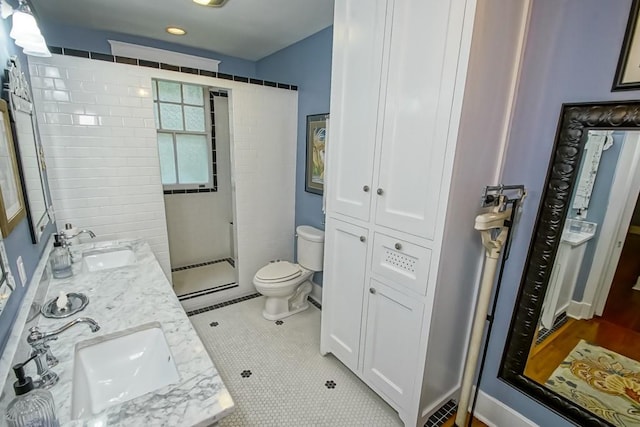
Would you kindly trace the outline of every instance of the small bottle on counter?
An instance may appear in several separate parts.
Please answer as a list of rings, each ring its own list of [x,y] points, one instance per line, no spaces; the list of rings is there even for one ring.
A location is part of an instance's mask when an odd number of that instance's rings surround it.
[[[26,362],[17,364],[12,367],[17,378],[13,385],[16,396],[9,404],[5,416],[8,427],[59,427],[59,422],[55,414],[55,407],[53,397],[51,393],[44,389],[34,389],[34,385],[31,377],[25,376],[24,365],[35,357],[33,356]]]
[[[62,246],[62,244],[59,240],[57,233],[54,237],[54,248],[50,256],[50,264],[53,277],[59,279],[71,277],[73,273],[72,268],[71,257],[68,248]]]

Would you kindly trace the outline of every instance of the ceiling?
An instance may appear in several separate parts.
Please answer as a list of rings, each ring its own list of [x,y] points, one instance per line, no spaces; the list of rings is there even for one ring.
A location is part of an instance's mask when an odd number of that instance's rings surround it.
[[[35,12],[41,20],[98,30],[104,30],[152,38],[199,48],[254,61],[269,55],[331,25],[333,20],[333,0],[230,0],[221,8],[203,7],[189,0],[156,0],[150,1],[130,0],[30,0]],[[165,32],[167,26],[177,26],[186,30],[187,34],[183,36],[173,36]]]

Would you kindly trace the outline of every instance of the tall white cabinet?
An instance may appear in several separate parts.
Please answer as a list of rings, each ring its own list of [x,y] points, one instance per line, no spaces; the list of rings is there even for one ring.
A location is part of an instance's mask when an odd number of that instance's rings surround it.
[[[405,425],[423,425],[430,414],[457,393],[460,383],[482,254],[479,236],[472,231],[482,186],[498,183],[501,154],[507,137],[528,14],[528,1],[500,0],[335,0],[330,141],[328,156],[326,241],[323,289],[321,352],[333,354],[398,411]]]

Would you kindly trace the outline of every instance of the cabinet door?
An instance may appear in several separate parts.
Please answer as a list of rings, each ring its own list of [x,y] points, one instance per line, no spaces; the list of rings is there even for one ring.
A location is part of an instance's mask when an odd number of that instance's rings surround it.
[[[446,178],[445,158],[452,106],[465,0],[438,1],[430,0],[396,0],[394,4],[383,123],[381,156],[377,188],[376,222],[381,225],[429,239],[434,238],[437,213],[440,203],[445,202],[447,195],[441,192],[441,186]]]
[[[325,244],[323,290],[322,337],[321,347],[323,352],[331,352],[348,367],[355,371],[358,367],[363,301],[367,246],[367,230],[363,228],[329,218],[325,233]]]
[[[399,292],[375,280],[371,280],[368,298],[368,308],[366,332],[364,363],[364,377],[389,398],[401,407],[406,407],[411,396],[416,377],[421,326],[424,306],[422,302]]]
[[[329,128],[328,157],[328,206],[329,210],[365,221],[369,220],[375,144],[377,132],[377,120],[379,101],[381,69],[385,20],[386,0],[359,1],[355,0],[335,0],[331,93],[331,119]]]

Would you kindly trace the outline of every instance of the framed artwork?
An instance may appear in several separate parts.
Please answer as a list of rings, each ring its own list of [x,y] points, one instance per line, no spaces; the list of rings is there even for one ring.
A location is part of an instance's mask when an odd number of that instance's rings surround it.
[[[635,90],[640,89],[640,34],[638,18],[640,5],[640,0],[633,0],[629,18],[626,29],[613,85],[612,91],[631,90]]]
[[[325,152],[328,133],[327,128],[328,114],[307,115],[306,140],[307,144],[306,163],[305,191],[316,194],[323,194],[324,189],[325,167]]]
[[[15,149],[9,118],[7,104],[4,100],[0,100],[0,229],[2,236],[7,237],[18,223],[24,218],[26,213]]]

